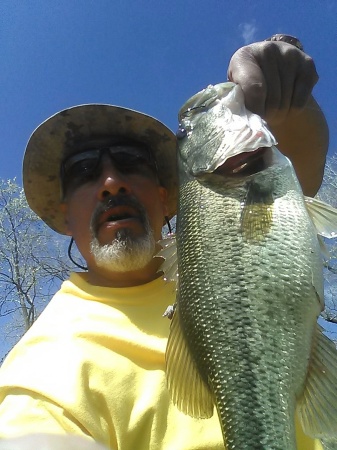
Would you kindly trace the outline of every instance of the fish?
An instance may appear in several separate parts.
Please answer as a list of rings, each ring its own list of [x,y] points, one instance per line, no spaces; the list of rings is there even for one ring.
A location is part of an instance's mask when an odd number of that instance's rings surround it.
[[[277,149],[277,142],[262,118],[246,110],[243,91],[239,85],[229,82],[209,86],[189,99],[179,111],[178,151],[179,193],[176,234],[161,241],[162,249],[157,256],[165,259],[161,267],[165,279],[177,281],[176,303],[165,313],[171,320],[166,356],[167,385],[173,402],[184,413],[196,418],[209,418],[217,411],[223,436],[224,447],[228,450],[296,450],[295,419],[297,414],[305,435],[337,443],[337,353],[335,345],[324,333],[317,320],[324,306],[324,287],[321,237],[333,238],[337,236],[337,210],[318,200],[304,196],[290,160]]]

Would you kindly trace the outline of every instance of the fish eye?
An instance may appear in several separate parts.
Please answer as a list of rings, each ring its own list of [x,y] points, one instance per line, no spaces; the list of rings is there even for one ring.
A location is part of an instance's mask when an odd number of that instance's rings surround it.
[[[187,133],[187,132],[186,128],[185,128],[181,126],[180,125],[176,133],[176,135],[177,139],[180,140],[186,137]]]

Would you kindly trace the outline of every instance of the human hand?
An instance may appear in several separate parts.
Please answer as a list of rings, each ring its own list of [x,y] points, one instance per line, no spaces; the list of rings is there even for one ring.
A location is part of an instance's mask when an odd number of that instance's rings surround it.
[[[318,79],[315,65],[311,57],[293,45],[280,41],[264,41],[245,46],[236,51],[230,61],[228,72],[228,79],[241,85],[244,92],[246,107],[251,111],[258,114],[265,119],[270,126],[280,124],[287,119],[290,112],[296,115],[302,111],[311,96],[311,92]]]
[[[0,441],[0,450],[107,450],[104,446],[93,441],[79,436],[71,435],[62,435],[40,434],[32,434],[10,439],[4,439]]]

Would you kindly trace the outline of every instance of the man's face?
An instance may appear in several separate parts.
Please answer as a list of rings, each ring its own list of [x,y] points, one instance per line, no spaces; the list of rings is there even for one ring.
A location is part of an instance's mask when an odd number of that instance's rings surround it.
[[[112,272],[126,272],[140,269],[148,264],[155,252],[155,244],[161,237],[161,230],[164,217],[167,213],[166,202],[166,190],[158,184],[155,166],[147,149],[131,145],[106,146],[100,145],[91,146],[64,161],[62,172],[64,199],[62,207],[65,212],[68,228],[68,234],[73,236],[81,253],[86,260],[90,272],[90,267],[99,267]]]

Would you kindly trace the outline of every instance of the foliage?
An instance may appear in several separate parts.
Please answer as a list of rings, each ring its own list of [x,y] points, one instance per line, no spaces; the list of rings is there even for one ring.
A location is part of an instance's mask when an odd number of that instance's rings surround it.
[[[9,319],[4,331],[12,345],[31,326],[52,295],[67,276],[70,269],[66,256],[66,241],[51,230],[32,212],[27,203],[22,189],[16,184],[15,180],[0,180],[0,317]]]
[[[323,319],[333,325],[327,328],[334,334],[333,338],[337,336],[337,239],[326,239],[325,242],[329,254],[324,264],[325,301],[326,307],[322,314]],[[328,158],[325,171],[323,183],[317,197],[337,209],[337,156],[335,153],[333,156]]]
[[[7,338],[8,345],[14,344],[31,326],[72,268],[66,254],[68,243],[64,238],[51,230],[32,212],[27,203],[23,191],[14,180],[0,180],[0,318],[3,337]],[[325,263],[325,295],[326,307],[322,314],[322,318],[330,324],[334,324],[332,328],[328,326],[329,331],[337,334],[337,288],[337,240],[327,241],[330,256]],[[319,192],[318,198],[337,208],[337,155],[333,155],[327,162],[323,184]],[[175,217],[170,223],[175,232]],[[168,228],[164,226],[164,234],[168,232]]]

